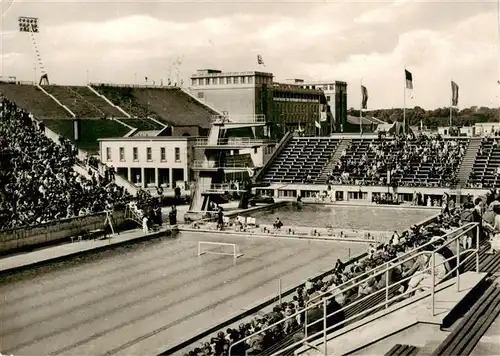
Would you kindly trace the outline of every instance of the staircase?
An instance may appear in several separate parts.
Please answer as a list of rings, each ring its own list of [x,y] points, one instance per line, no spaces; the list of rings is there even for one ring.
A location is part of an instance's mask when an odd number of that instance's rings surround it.
[[[464,156],[457,176],[458,180],[458,186],[465,187],[473,168],[474,163],[480,146],[481,146],[482,140],[481,138],[471,138],[466,152]]]
[[[318,177],[315,181],[315,184],[327,184],[328,178],[334,167],[341,157],[343,150],[348,148],[352,141],[351,139],[342,139],[327,165],[324,167],[322,171]]]

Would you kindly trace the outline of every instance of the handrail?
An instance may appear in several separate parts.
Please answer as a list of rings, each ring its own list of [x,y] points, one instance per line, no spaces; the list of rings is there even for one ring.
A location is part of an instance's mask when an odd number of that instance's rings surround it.
[[[460,229],[467,227],[471,227],[463,232],[467,232],[478,224],[476,223],[469,223],[464,225],[463,225],[454,230],[443,235],[438,237],[435,237],[430,241],[410,251],[406,252],[401,255],[396,257],[384,263],[389,264],[395,263],[400,260],[404,257],[409,256],[413,256],[407,259],[401,263],[407,262],[412,259],[415,258],[414,253],[417,251],[433,244],[440,240],[442,240],[455,233]],[[356,278],[357,279],[363,276],[369,276],[364,279],[368,279],[373,270],[359,274]],[[351,281],[347,281],[340,285],[334,288],[340,288],[348,285]],[[327,291],[320,293],[318,297],[328,294],[332,291],[327,289]]]
[[[348,281],[340,285],[333,287],[339,292],[325,296],[325,292],[313,299],[320,299],[324,296],[323,300],[317,302],[302,309],[291,315],[286,317],[279,321],[268,326],[257,332],[239,340],[230,346],[229,351],[230,356],[233,347],[246,341],[291,319],[303,314],[305,315],[305,338],[274,354],[275,355],[301,344],[317,336],[321,333],[325,333],[325,346],[326,344],[326,334],[327,328],[323,327],[323,331],[307,336],[307,311],[311,310],[317,307],[322,303],[326,309],[326,302],[333,299],[340,294],[344,293],[348,290],[358,286],[380,275],[385,274],[385,278],[386,284],[385,289],[386,293],[385,300],[374,307],[362,312],[365,313],[379,307],[384,304],[388,308],[389,298],[389,288],[401,283],[401,280],[389,286],[389,271],[401,265],[406,262],[426,253],[432,253],[432,275],[433,281],[431,294],[434,295],[434,271],[436,266],[434,262],[434,256],[443,246],[456,241],[458,246],[462,236],[474,228],[478,226],[478,223],[468,223],[442,236],[434,238],[425,244],[415,249],[384,263],[387,266],[383,269],[379,266],[356,277],[354,281],[359,280],[353,285],[347,286],[347,284],[352,284],[353,280]],[[365,300],[376,293],[380,293],[383,289],[379,289],[350,304],[344,306],[335,312],[329,315],[325,315],[323,319],[319,319],[308,326],[313,325],[320,321],[326,324],[326,318],[345,310]],[[433,251],[422,251],[415,255],[415,251],[435,243],[450,235],[458,233],[458,235],[450,239],[447,243],[435,248]],[[416,275],[424,273],[428,268],[404,278],[408,280]],[[478,261],[479,241],[477,241],[477,245],[474,251],[477,256],[476,261]],[[345,323],[348,319],[329,327],[329,330],[341,323]],[[401,262],[401,257],[413,255]],[[360,281],[361,276],[368,276]],[[454,256],[458,262],[459,257]],[[459,256],[460,252],[458,249],[457,253]],[[356,315],[351,318],[360,317]],[[458,232],[460,230],[464,231]]]
[[[243,146],[251,146],[265,144],[275,143],[275,141],[270,139],[265,138],[261,139],[244,137],[235,137],[231,138],[219,138],[217,141],[217,145],[227,145],[232,146],[230,145]],[[209,146],[208,139],[206,138],[198,138],[195,142],[194,146]]]
[[[193,161],[192,166],[192,168],[211,168],[215,169],[220,168],[255,168],[249,166],[248,163],[244,162],[234,162],[229,164],[225,162],[219,162],[199,161]]]

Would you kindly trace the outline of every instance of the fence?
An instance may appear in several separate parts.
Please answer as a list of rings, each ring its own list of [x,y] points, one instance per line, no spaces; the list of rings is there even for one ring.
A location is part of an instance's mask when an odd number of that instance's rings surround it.
[[[19,250],[26,248],[30,248],[39,245],[44,245],[64,240],[85,230],[94,230],[103,227],[106,216],[105,212],[54,221],[38,225],[0,231],[0,254],[4,254]],[[121,224],[124,220],[124,212],[120,211],[116,211],[112,214],[116,225]]]
[[[327,336],[329,331],[331,331],[370,313],[382,307],[387,309],[390,304],[405,296],[409,296],[419,290],[410,288],[402,293],[392,297],[390,292],[400,288],[402,284],[419,275],[429,284],[429,289],[424,292],[431,295],[431,309],[434,316],[435,286],[455,272],[457,279],[456,286],[460,289],[460,279],[459,270],[460,266],[471,258],[476,258],[476,271],[479,272],[479,232],[478,223],[470,223],[440,237],[436,237],[431,241],[387,262],[380,266],[358,276],[352,281],[348,281],[315,297],[313,301],[303,309],[253,334],[242,339],[231,345],[229,351],[230,356],[233,347],[279,326],[283,327],[285,322],[300,315],[305,315],[305,335],[303,339],[288,346],[272,354],[271,356],[278,355],[283,352],[290,350],[314,340],[321,336],[323,337],[324,355],[328,355]],[[385,277],[385,287],[364,296],[331,313],[327,313],[328,301],[338,298],[342,298],[349,290],[354,289],[356,294],[360,285],[371,282],[376,277]],[[404,263],[413,260],[422,255],[430,255],[430,266],[391,284],[389,280],[392,273]],[[328,320],[337,314],[346,316],[353,307],[374,297],[382,292],[386,293],[384,300],[367,308],[363,308],[358,312],[332,325],[328,325]],[[461,239],[474,228],[478,229],[476,237],[476,248],[460,250]],[[442,248],[442,246],[456,245],[456,254],[452,257],[436,264],[436,255]],[[456,259],[456,266],[449,271],[443,276],[436,277],[435,268],[448,263]],[[323,308],[323,317],[308,324],[308,312],[317,308]],[[308,336],[308,328],[322,322],[322,330]],[[466,252],[472,252],[469,256],[462,260],[460,255]],[[443,243],[438,247],[433,247],[437,242]],[[433,251],[426,251],[431,247]]]

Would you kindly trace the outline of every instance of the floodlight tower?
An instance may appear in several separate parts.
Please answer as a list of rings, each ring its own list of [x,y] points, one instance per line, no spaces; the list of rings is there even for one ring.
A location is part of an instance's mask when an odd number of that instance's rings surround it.
[[[19,29],[21,33],[29,33],[31,38],[34,51],[37,58],[39,68],[40,68],[41,77],[40,78],[39,85],[47,84],[48,86],[49,82],[48,75],[43,64],[40,52],[37,45],[36,39],[34,34],[39,33],[39,24],[38,26],[39,19],[35,17],[28,17],[22,16],[18,18]]]

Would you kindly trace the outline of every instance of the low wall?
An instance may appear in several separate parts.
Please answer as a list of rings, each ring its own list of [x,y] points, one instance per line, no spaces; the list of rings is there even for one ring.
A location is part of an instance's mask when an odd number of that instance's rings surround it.
[[[68,239],[84,230],[93,230],[103,228],[106,214],[103,212],[90,215],[59,220],[39,225],[7,230],[0,231],[0,255],[3,255],[40,246],[54,244]],[[121,225],[125,219],[123,211],[117,211],[113,213],[114,220],[114,224]]]

